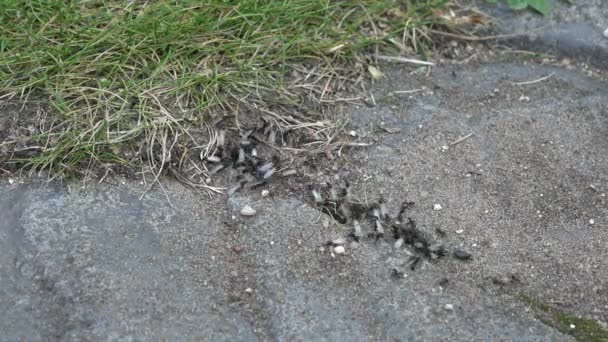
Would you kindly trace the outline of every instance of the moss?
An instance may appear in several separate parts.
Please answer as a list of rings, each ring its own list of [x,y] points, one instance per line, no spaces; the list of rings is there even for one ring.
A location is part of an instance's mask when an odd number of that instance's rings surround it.
[[[583,318],[565,312],[552,306],[538,298],[533,297],[523,293],[518,293],[517,298],[534,310],[535,317],[544,323],[556,329],[565,334],[571,335],[579,341],[597,342],[608,341],[608,330],[593,319]]]

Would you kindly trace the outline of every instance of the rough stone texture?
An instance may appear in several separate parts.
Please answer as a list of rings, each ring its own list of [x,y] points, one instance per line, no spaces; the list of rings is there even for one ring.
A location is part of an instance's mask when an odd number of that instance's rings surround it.
[[[608,2],[603,0],[593,0],[575,1],[572,6],[565,1],[552,1],[552,10],[550,15],[544,17],[532,11],[511,11],[503,1],[496,5],[490,5],[485,0],[480,0],[476,3],[485,11],[496,18],[496,29],[501,33],[510,35],[515,33],[520,35],[506,41],[511,45],[530,50],[573,58],[597,67],[608,69],[608,39],[602,33],[608,29]]]
[[[557,301],[562,310],[606,322],[608,318],[607,220],[608,164],[608,88],[603,81],[580,76],[577,72],[542,66],[505,64],[435,68],[430,77],[417,76],[413,69],[394,70],[390,79],[376,87],[377,107],[348,109],[347,113],[361,139],[377,141],[366,150],[351,150],[332,164],[319,160],[313,178],[294,177],[291,182],[351,181],[354,196],[371,201],[384,194],[393,213],[405,197],[418,202],[412,215],[430,235],[439,227],[448,234],[440,240],[450,251],[460,247],[473,255],[471,262],[450,259],[424,263],[414,272],[406,268],[406,250],[394,250],[392,238],[376,241],[364,239],[358,249],[346,248],[346,253],[332,257],[324,242],[349,235],[350,227],[332,223],[324,229],[317,210],[307,204],[309,194],[277,187],[264,199],[258,191],[211,198],[166,181],[172,210],[162,191],[153,191],[138,201],[145,188],[134,182],[94,185],[80,190],[81,184],[57,185],[1,181],[0,208],[4,215],[0,225],[0,329],[5,340],[80,340],[84,339],[255,340],[566,340],[570,338],[536,320],[527,306],[511,294],[523,292],[548,302]],[[515,274],[522,283],[499,286],[492,279]],[[384,96],[393,91],[424,87],[430,90],[410,95]],[[510,83],[534,79],[552,73],[552,77],[535,85],[520,86]],[[240,216],[239,211],[246,204],[258,211],[254,217]],[[396,279],[390,274],[394,267],[406,269],[407,278]],[[399,134],[380,133],[377,128],[383,122],[385,127],[400,128]],[[450,143],[471,132],[473,136],[454,146]],[[452,303],[454,311],[444,309]]]

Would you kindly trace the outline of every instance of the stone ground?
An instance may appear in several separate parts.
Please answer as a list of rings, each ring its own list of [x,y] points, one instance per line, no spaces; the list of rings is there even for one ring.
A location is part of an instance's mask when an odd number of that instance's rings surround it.
[[[600,327],[608,322],[608,171],[608,82],[604,71],[573,62],[567,67],[518,60],[498,62],[492,59],[462,64],[439,65],[426,77],[410,67],[399,66],[385,73],[391,76],[373,89],[376,107],[343,107],[341,115],[350,122],[362,141],[374,141],[373,146],[347,151],[333,162],[319,161],[292,178],[269,185],[270,196],[262,197],[259,190],[210,198],[165,179],[166,194],[157,188],[139,200],[145,188],[137,182],[112,178],[101,184],[56,184],[4,177],[0,182],[0,290],[0,340],[218,340],[473,341],[482,340],[565,341],[584,338],[581,322],[595,321]],[[394,239],[364,239],[357,249],[346,245],[346,253],[333,256],[325,241],[347,235],[352,228],[328,221],[310,203],[307,193],[299,190],[311,180],[317,183],[350,181],[354,196],[374,202],[382,193],[394,213],[405,198],[416,201],[412,217],[450,251],[460,247],[473,255],[467,263],[450,257],[433,262],[424,261],[414,272],[407,267],[407,250],[393,248]],[[565,321],[548,321],[542,316],[544,306],[551,306]],[[242,217],[238,211],[247,204],[258,211],[254,217]],[[392,91],[426,89],[416,93],[388,96]],[[530,15],[505,15],[504,24]],[[583,59],[584,63],[602,67],[603,60]],[[404,276],[394,277],[393,269],[404,271]],[[533,84],[515,84],[548,77]],[[597,1],[597,11],[608,8]],[[607,39],[597,46],[600,52],[606,45]],[[445,232],[443,238],[434,232],[438,228]]]

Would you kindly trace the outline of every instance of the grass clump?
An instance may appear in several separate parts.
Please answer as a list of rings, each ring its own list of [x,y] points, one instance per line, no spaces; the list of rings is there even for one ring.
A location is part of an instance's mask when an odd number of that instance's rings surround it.
[[[546,303],[541,300],[522,293],[517,296],[520,300],[530,306],[534,311],[536,317],[544,323],[555,328],[561,332],[575,337],[578,341],[601,342],[608,341],[608,330],[594,320],[580,317],[566,313]]]
[[[44,109],[33,119],[35,128],[25,135],[0,133],[3,165],[22,166],[32,171],[47,170],[60,177],[73,175],[96,166],[146,164],[156,170],[162,169],[165,162],[184,155],[187,148],[199,148],[207,143],[201,134],[206,132],[209,119],[220,113],[233,115],[235,125],[239,125],[239,113],[253,113],[265,117],[283,129],[290,129],[320,119],[313,115],[323,105],[340,99],[340,94],[357,82],[373,61],[369,56],[380,49],[389,49],[398,54],[412,54],[430,38],[424,31],[433,24],[432,11],[446,5],[447,0],[402,0],[372,1],[288,0],[130,1],[79,1],[7,0],[0,2],[0,100],[15,103],[39,103]]]

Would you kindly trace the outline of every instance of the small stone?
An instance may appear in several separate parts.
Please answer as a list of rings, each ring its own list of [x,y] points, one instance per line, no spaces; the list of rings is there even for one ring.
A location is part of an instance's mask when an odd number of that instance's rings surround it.
[[[334,248],[334,252],[337,254],[341,254],[345,253],[345,248],[342,246],[337,246]]]
[[[454,308],[453,304],[446,304],[444,307],[445,310],[449,311],[453,311],[454,309]]]
[[[274,245],[276,243],[274,241],[270,241],[270,245]]]
[[[335,239],[331,242],[331,243],[336,246],[342,245],[346,244],[346,239],[342,237]]]
[[[530,100],[531,99],[527,96],[522,95],[521,97],[520,95],[519,101],[522,102],[529,102]]]
[[[463,250],[459,249],[456,249],[453,254],[455,258],[459,259],[460,260],[470,260],[471,258],[471,254]]]
[[[606,29],[603,33],[604,37],[608,38],[608,29]]]
[[[436,211],[442,210],[442,206],[439,204],[434,204],[434,210],[438,210]]]
[[[14,184],[15,180],[13,178],[9,178],[8,180],[9,184],[12,184],[10,185]]]
[[[594,219],[590,219],[589,222],[590,225],[593,225],[595,223]]]
[[[261,195],[263,198],[268,197],[270,193],[269,190],[263,190],[261,193]]]
[[[356,137],[357,136],[357,132],[353,130],[350,130],[348,134],[353,137]]]
[[[576,327],[576,325],[572,324],[569,325],[570,329],[575,329]]]
[[[464,232],[464,230],[463,229],[459,229],[454,232],[457,234],[463,234]]]
[[[236,277],[238,277],[238,272],[237,271],[233,271],[229,274],[231,274],[231,276]]]
[[[251,294],[253,291],[254,290],[250,288],[246,288],[245,291],[247,293]]]
[[[233,246],[232,249],[235,253],[239,254],[244,251],[245,247],[242,245],[235,245],[237,246]]]
[[[444,150],[448,150],[449,148],[449,146],[445,145],[443,145],[442,148]]]
[[[325,216],[322,220],[322,226],[327,229],[328,228],[330,223],[328,218],[326,217]]]
[[[394,267],[391,271],[391,277],[393,277],[395,279],[402,279],[407,277],[407,274],[402,271],[402,270],[395,268]]]
[[[256,210],[255,210],[251,207],[248,204],[241,209],[240,214],[244,216],[252,216],[256,214]]]

